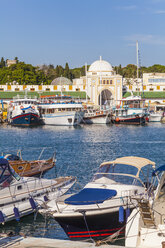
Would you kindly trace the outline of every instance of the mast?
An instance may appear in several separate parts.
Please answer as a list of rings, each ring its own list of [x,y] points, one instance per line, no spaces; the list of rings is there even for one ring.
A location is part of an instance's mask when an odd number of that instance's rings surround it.
[[[100,66],[100,89],[102,89],[101,85],[102,83],[102,77],[101,68],[101,64]],[[100,109],[101,111],[101,106],[102,96],[102,92],[100,90]],[[100,63],[102,59],[102,56],[100,56]]]
[[[136,41],[136,49],[137,63],[137,88],[139,85],[139,81],[138,83],[139,75],[139,52],[138,45],[138,41]],[[139,95],[139,92],[136,94]],[[139,88],[138,87],[138,89],[139,89]]]
[[[137,60],[137,81],[139,76],[139,70],[138,72],[139,67],[139,63],[138,52],[139,54],[138,47],[138,41],[136,41],[136,46]]]
[[[60,80],[61,92],[61,100],[62,98],[62,83],[61,78],[62,80],[62,76],[61,74]]]
[[[142,85],[142,93],[141,95],[144,99],[144,91],[143,82],[143,78],[141,64],[141,58],[138,46],[138,41],[136,41],[136,45],[137,57],[137,84],[138,86],[139,72],[139,67],[140,69],[140,77]],[[139,94],[140,96],[140,91]],[[144,105],[144,102],[143,103]]]
[[[87,75],[87,63],[85,63],[85,67],[86,81],[86,105],[87,103],[87,94],[88,88]]]

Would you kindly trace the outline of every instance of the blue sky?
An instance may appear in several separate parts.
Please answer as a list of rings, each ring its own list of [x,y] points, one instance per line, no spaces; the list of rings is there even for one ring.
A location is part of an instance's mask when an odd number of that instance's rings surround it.
[[[21,60],[34,65],[49,64],[60,65],[64,66],[68,61],[70,68],[80,67],[86,63],[90,64],[99,58],[100,55],[114,66],[120,64],[124,66],[131,63],[136,64],[136,41],[138,39],[142,65],[147,66],[159,63],[165,65],[165,0],[0,0],[0,45],[0,57],[12,59],[16,56]]]

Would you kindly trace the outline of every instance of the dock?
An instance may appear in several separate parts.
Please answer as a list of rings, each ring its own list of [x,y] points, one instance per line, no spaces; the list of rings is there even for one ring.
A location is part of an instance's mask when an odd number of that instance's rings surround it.
[[[77,241],[63,240],[57,239],[43,238],[27,237],[19,236],[15,236],[9,237],[5,235],[3,238],[1,235],[0,240],[0,247],[3,248],[47,248],[91,248],[97,247],[101,248],[124,248],[124,246],[119,246],[106,244],[98,246],[94,243],[85,242]]]

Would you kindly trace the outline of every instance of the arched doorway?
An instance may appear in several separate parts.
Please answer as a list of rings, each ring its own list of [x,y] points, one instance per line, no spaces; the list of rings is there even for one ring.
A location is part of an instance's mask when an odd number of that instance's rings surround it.
[[[101,92],[98,97],[98,102],[100,106],[100,101],[101,103],[101,105],[107,104],[110,105],[110,103],[113,99],[113,96],[110,90],[106,89],[105,89],[102,91]]]

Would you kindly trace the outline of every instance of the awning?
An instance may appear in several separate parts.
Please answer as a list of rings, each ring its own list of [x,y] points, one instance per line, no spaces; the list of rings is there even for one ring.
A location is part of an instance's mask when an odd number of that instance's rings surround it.
[[[88,188],[84,188],[83,190],[78,193],[73,195],[70,197],[64,200],[66,204],[79,205],[83,205],[96,204],[104,202],[104,201],[113,197],[116,196],[117,193],[116,190],[104,189]]]

